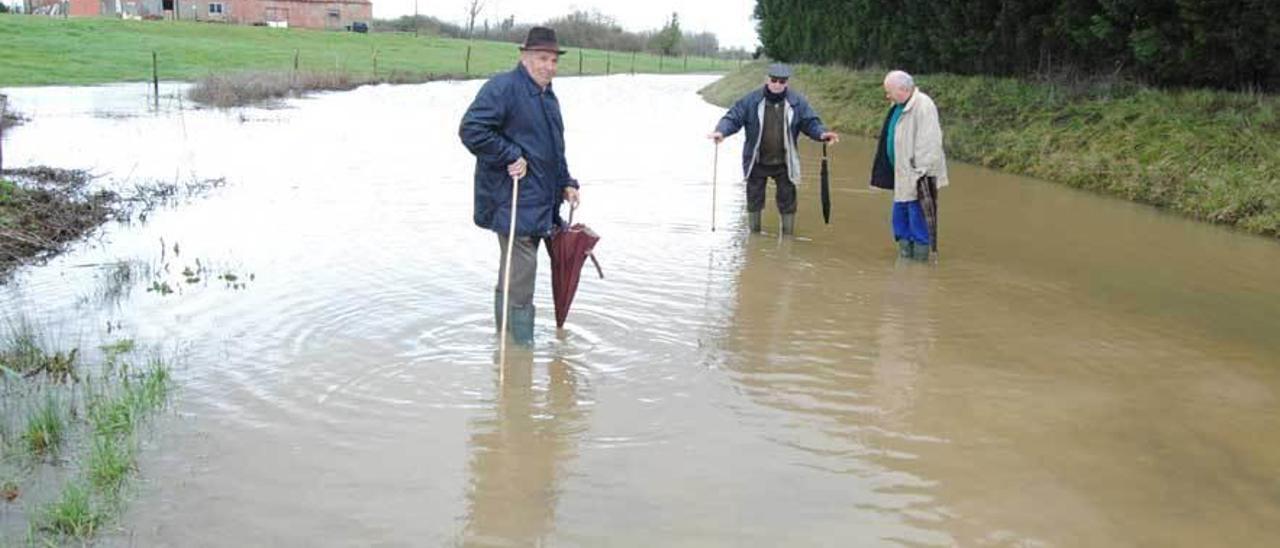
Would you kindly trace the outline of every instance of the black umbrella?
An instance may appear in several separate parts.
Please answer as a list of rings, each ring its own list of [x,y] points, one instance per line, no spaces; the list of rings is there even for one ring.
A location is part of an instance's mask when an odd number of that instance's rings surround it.
[[[829,224],[831,204],[830,199],[828,158],[826,141],[822,148],[823,152],[820,175],[821,181],[821,202],[824,224]]]
[[[931,176],[925,176],[918,179],[917,184],[917,194],[924,213],[929,233],[932,251],[936,253],[938,249],[938,235],[937,231],[938,221],[938,191],[936,178]]]

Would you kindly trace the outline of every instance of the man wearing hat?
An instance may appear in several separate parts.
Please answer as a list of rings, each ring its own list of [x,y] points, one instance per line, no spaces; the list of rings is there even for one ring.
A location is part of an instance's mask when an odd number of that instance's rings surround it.
[[[838,134],[827,129],[802,95],[787,88],[792,69],[783,64],[774,64],[769,67],[767,79],[762,87],[751,92],[736,102],[721,119],[709,137],[717,143],[745,127],[746,135],[742,157],[746,187],[750,229],[754,232],[761,232],[761,218],[765,200],[766,178],[775,180],[777,206],[781,216],[781,230],[784,235],[793,234],[797,205],[795,184],[800,181],[800,166],[797,139],[801,132],[815,140],[831,143],[838,142]]]
[[[483,85],[462,119],[459,131],[462,142],[476,158],[474,185],[474,221],[477,226],[496,232],[500,248],[498,276],[494,299],[495,324],[501,328],[503,275],[502,258],[506,255],[508,245],[512,246],[509,322],[511,334],[516,341],[525,344],[532,343],[534,320],[533,298],[539,240],[550,235],[552,227],[563,223],[557,211],[564,200],[577,207],[579,183],[570,175],[565,158],[564,128],[558,101],[551,84],[557,70],[558,56],[566,52],[559,49],[554,29],[533,26],[521,48],[520,61],[513,70],[494,76]],[[511,218],[513,178],[520,178],[516,218]],[[508,242],[508,231],[515,221],[515,242]]]

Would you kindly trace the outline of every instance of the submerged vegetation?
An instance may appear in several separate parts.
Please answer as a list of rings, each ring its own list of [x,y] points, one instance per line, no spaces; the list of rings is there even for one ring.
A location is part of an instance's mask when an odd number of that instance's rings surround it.
[[[136,469],[139,428],[167,403],[173,388],[170,362],[156,355],[145,356],[131,339],[118,340],[97,350],[100,360],[92,364],[80,361],[80,350],[54,351],[52,343],[26,320],[12,320],[0,337],[0,411],[0,503],[19,510],[5,515],[25,516],[25,523],[0,518],[0,544],[23,537],[34,544],[58,544],[73,540],[85,542],[116,516],[123,505],[123,489]]]
[[[417,83],[434,80],[444,80],[458,78],[456,74],[440,74],[395,72],[381,76],[357,75],[341,72],[289,72],[250,71],[207,75],[199,79],[188,92],[188,97],[198,104],[220,108],[266,103],[292,97],[300,97],[314,91],[340,91],[354,89],[363,85],[387,83],[392,84]]]
[[[41,167],[4,170],[0,183],[0,283],[14,267],[29,261],[46,259],[64,251],[69,244],[84,237],[108,220],[127,221],[136,218],[142,219],[155,208],[198,196],[225,183],[223,179],[197,180],[179,184],[162,182],[138,184],[125,191],[118,192],[94,188],[95,176],[85,171]]]

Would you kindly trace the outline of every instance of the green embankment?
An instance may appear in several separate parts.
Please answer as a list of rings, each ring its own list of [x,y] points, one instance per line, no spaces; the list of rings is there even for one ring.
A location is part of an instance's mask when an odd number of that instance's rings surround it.
[[[988,77],[929,74],[915,76],[919,87],[935,99],[942,117],[947,157],[1113,195],[1171,210],[1201,220],[1233,226],[1255,233],[1280,238],[1280,99],[1273,95],[1201,90],[1162,90],[1126,83],[1057,84]],[[828,125],[846,133],[876,138],[888,106],[881,85],[884,72],[798,65],[793,84],[809,98]],[[749,65],[703,90],[708,101],[725,106],[762,82],[763,65]]]
[[[152,51],[158,56],[159,77],[166,80],[194,80],[212,73],[271,70],[292,70],[296,50],[300,71],[337,71],[359,76],[373,76],[375,53],[378,75],[468,74],[482,76],[512,67],[516,59],[516,46],[510,43],[473,41],[395,33],[358,33],[258,27],[181,21],[132,21],[104,18],[57,18],[0,14],[0,41],[5,47],[0,59],[0,86],[83,84],[149,80],[152,76]],[[628,53],[570,49],[561,59],[560,76],[578,75],[580,57],[583,74],[639,72],[701,72],[729,70],[738,66],[738,62],[708,58],[663,57]],[[471,50],[469,72],[467,60],[468,46]]]

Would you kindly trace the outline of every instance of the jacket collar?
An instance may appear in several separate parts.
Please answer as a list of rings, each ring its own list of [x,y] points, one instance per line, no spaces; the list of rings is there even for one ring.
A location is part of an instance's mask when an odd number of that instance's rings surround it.
[[[908,100],[904,105],[902,111],[906,112],[911,110],[917,102],[917,99],[919,95],[919,91],[918,87],[913,89],[912,93]]]
[[[543,90],[534,80],[522,63],[518,61],[515,70],[520,76],[520,80],[524,82],[526,88],[530,95],[539,95]],[[552,85],[550,82],[545,90],[549,93],[552,93]]]
[[[794,93],[789,88],[783,99],[783,102],[790,107],[794,108],[798,100],[796,93]],[[759,95],[759,104],[762,104],[767,101],[766,93],[763,86],[756,91]]]

